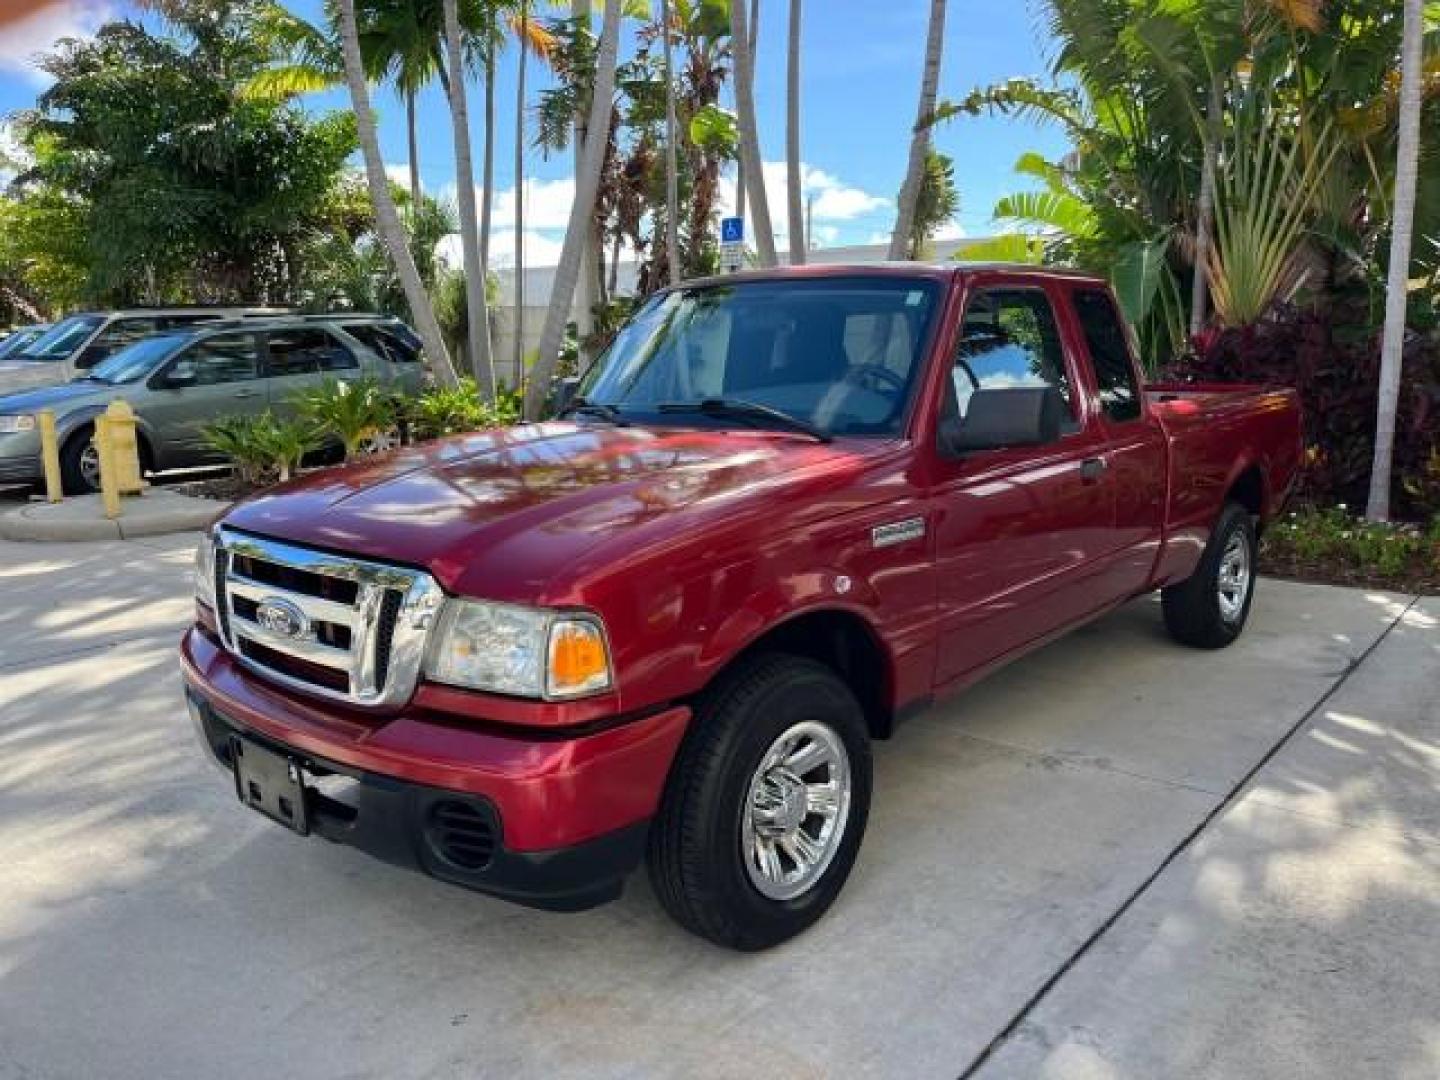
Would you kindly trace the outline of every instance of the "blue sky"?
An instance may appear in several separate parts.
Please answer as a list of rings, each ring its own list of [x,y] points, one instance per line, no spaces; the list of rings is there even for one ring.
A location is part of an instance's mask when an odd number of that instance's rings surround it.
[[[824,246],[872,241],[889,230],[914,114],[929,6],[924,0],[811,0],[806,6],[803,69],[803,156],[816,202],[815,239]],[[1019,75],[1041,75],[1049,69],[1031,0],[950,0],[940,96],[960,97],[973,88]],[[1008,119],[961,119],[937,129],[936,146],[954,158],[963,207],[955,228],[973,236],[994,232],[990,214],[998,197],[1025,185],[1011,172],[1015,160],[1027,149],[1058,157],[1065,148],[1060,132]],[[106,17],[134,15],[126,0],[62,0],[50,13],[0,38],[0,116],[31,105],[42,84],[24,60],[62,34],[86,33]],[[784,134],[786,2],[763,0],[756,91],[764,158],[776,164],[772,181],[779,183]],[[533,231],[526,237],[532,263],[558,249],[568,205],[572,167],[568,153],[548,160],[531,151],[527,163]],[[421,173],[427,189],[454,192],[450,129],[442,94],[434,88],[421,98]],[[513,112],[515,65],[512,51],[499,72],[497,90],[502,106],[497,129],[497,191],[501,230],[494,239],[498,251],[510,250],[514,234],[505,235],[513,182]],[[377,91],[383,153],[400,178],[406,158],[402,110],[392,94]],[[304,104],[315,110],[348,107],[348,98],[339,92],[308,97]],[[321,0],[287,0],[296,12],[316,18]],[[776,191],[771,213],[782,225],[784,213]],[[472,92],[472,114],[479,118],[479,87]]]

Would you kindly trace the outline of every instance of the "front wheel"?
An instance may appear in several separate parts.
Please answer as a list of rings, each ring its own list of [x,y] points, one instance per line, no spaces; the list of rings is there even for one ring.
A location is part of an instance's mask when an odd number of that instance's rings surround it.
[[[60,458],[62,485],[65,494],[74,496],[98,492],[100,488],[99,452],[93,438],[94,429],[88,428],[71,436],[61,449]]]
[[[1239,637],[1245,626],[1254,596],[1257,571],[1257,539],[1254,521],[1248,510],[1234,502],[1225,507],[1199,564],[1190,579],[1162,590],[1162,605],[1167,628],[1177,641],[1194,647],[1215,649],[1227,646]]]
[[[772,654],[750,661],[723,681],[698,704],[693,728],[679,754],[649,838],[648,866],[658,900],[682,926],[723,946],[749,951],[768,948],[794,936],[817,921],[835,900],[854,863],[866,825],[871,789],[871,749],[862,709],[847,686],[828,668],[809,659]]]

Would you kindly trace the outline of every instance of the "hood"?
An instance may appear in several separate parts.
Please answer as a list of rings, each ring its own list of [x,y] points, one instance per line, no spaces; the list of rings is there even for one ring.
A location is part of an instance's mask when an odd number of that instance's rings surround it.
[[[793,503],[793,487],[800,478],[854,471],[856,445],[825,444],[783,433],[763,431],[652,430],[550,422],[455,438],[349,467],[323,471],[240,504],[225,517],[225,524],[275,538],[428,569],[452,592],[501,600],[539,602],[553,582],[595,545],[622,537],[636,544],[667,542],[715,523],[732,523],[737,516],[774,515]]]
[[[118,393],[121,388],[102,383],[81,381],[60,383],[56,385],[45,385],[40,388],[8,392],[6,364],[0,366],[0,414],[32,413],[47,408],[55,409],[58,415],[75,406],[93,400],[107,401]],[[55,365],[32,364],[27,366],[40,367],[59,367]]]

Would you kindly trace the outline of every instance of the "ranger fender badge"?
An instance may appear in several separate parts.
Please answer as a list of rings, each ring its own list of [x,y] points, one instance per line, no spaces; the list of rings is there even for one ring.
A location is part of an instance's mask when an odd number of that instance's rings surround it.
[[[925,521],[921,516],[875,527],[872,530],[872,547],[879,549],[900,544],[923,537],[926,530]]]

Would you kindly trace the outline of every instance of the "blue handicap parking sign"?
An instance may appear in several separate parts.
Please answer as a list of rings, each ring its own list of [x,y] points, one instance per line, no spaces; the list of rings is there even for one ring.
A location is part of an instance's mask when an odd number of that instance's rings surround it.
[[[744,219],[739,217],[728,217],[721,220],[721,241],[727,243],[738,243],[744,241]]]

